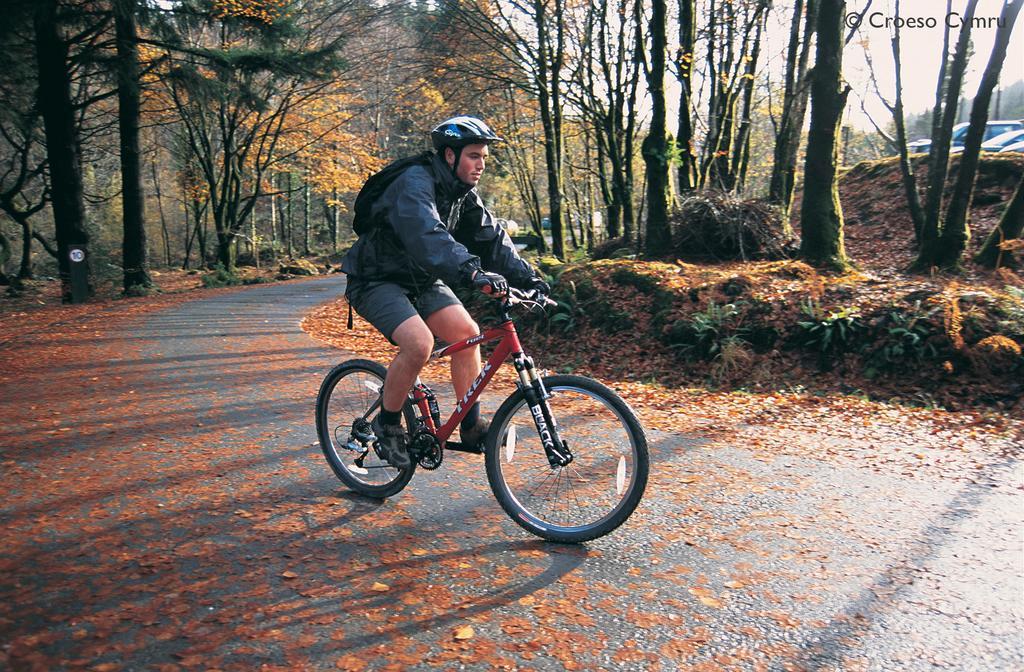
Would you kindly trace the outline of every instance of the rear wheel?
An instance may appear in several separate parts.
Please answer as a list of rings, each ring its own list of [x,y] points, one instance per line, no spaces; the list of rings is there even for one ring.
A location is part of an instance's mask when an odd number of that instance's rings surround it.
[[[399,470],[387,463],[379,453],[369,424],[379,411],[386,368],[379,363],[367,360],[350,360],[336,367],[327,374],[321,386],[316,403],[316,423],[319,442],[328,462],[339,479],[353,490],[367,496],[382,498],[394,495],[407,485],[415,470],[415,463],[407,469]],[[407,404],[403,414],[407,431],[414,426],[415,416]]]
[[[572,453],[574,459],[568,465],[551,467],[524,394],[521,390],[512,394],[495,413],[488,437],[485,458],[488,478],[497,500],[514,521],[532,533],[548,540],[563,542],[582,542],[603,536],[618,527],[632,514],[642,497],[648,477],[649,459],[645,433],[634,413],[615,392],[595,380],[577,376],[551,376],[544,379],[544,384],[551,396],[547,401],[560,438]]]

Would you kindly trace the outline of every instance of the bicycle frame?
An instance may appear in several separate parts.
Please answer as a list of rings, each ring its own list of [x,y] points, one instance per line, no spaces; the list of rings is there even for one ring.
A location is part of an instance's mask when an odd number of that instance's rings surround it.
[[[511,356],[515,361],[524,355],[513,321],[509,320],[497,326],[486,330],[482,333],[438,349],[431,354],[431,359],[439,359],[480,344],[500,340],[493,353],[483,365],[480,373],[472,383],[466,395],[456,403],[454,411],[445,423],[439,428],[436,424],[437,420],[430,406],[431,396],[423,384],[418,381],[412,392],[412,399],[420,411],[428,430],[437,437],[443,447],[458,425],[476,401],[505,360]]]
[[[534,367],[533,360],[524,353],[513,322],[508,313],[508,304],[503,304],[503,323],[476,335],[434,351],[430,359],[438,359],[486,342],[500,341],[463,398],[458,401],[452,414],[444,424],[439,427],[440,417],[436,400],[431,390],[418,379],[409,396],[418,408],[426,429],[436,437],[442,447],[463,452],[481,453],[479,448],[449,441],[452,434],[497,371],[507,358],[511,357],[519,377],[519,385],[524,392],[549,462],[553,466],[567,466],[574,459],[571,450],[559,437],[557,425],[546,402],[549,395]]]

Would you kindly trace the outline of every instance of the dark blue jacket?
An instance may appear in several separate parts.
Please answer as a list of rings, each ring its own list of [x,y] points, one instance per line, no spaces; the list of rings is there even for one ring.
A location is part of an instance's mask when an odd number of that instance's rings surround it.
[[[481,269],[502,274],[514,286],[529,288],[534,272],[531,266],[520,258],[509,236],[484,206],[476,190],[455,177],[444,159],[435,154],[429,165],[413,165],[396,178],[373,204],[370,210],[374,226],[353,245],[342,262],[342,270],[354,281],[391,281],[410,288],[424,287],[440,279],[450,286],[470,285],[473,272]]]

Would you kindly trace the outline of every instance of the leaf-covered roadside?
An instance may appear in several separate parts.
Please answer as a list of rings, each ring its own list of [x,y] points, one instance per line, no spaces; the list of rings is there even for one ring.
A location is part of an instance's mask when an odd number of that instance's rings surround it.
[[[588,371],[615,379],[656,381],[667,385],[755,391],[803,390],[840,393],[953,409],[984,407],[1019,415],[1024,411],[1024,356],[1024,292],[1016,275],[1006,270],[989,282],[968,284],[956,279],[920,278],[876,271],[827,275],[796,261],[705,264],[605,260],[552,269],[560,307],[547,317],[520,320],[555,369]],[[472,299],[477,310],[484,309],[479,300]]]
[[[671,353],[647,352],[627,334],[587,334],[570,337],[532,332],[523,335],[524,345],[542,367],[584,361],[590,364],[582,369],[615,388],[637,410],[647,428],[662,432],[697,435],[708,441],[708,447],[745,446],[768,460],[791,454],[832,461],[850,461],[880,469],[898,468],[909,475],[924,470],[957,480],[966,479],[1001,456],[1019,454],[1024,437],[1024,422],[1007,414],[983,408],[954,412],[938,408],[876,401],[834,390],[829,392],[819,379],[815,393],[794,385],[780,389],[765,388],[755,391],[715,390],[684,384],[688,377],[680,373],[675,386],[651,380],[678,372],[680,366]],[[312,336],[357,356],[388,362],[397,350],[355,313],[351,330],[347,328],[348,306],[344,299],[321,306],[306,317],[301,326]],[[447,364],[431,361],[423,377],[443,391],[449,386]],[[511,390],[515,378],[508,367],[495,377],[491,389],[499,393]]]

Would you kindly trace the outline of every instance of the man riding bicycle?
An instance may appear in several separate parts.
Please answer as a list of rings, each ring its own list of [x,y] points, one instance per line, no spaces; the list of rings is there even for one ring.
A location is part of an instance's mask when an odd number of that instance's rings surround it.
[[[434,348],[434,336],[449,344],[479,333],[478,326],[449,287],[462,284],[496,296],[504,295],[510,285],[548,295],[550,288],[518,254],[510,238],[484,206],[476,189],[487,161],[490,144],[502,141],[482,120],[468,116],[456,116],[441,123],[430,132],[435,152],[393,163],[369,180],[356,200],[356,230],[360,235],[341,265],[348,278],[346,296],[351,307],[400,349],[388,367],[381,410],[371,424],[390,464],[403,470],[412,464],[400,415],[408,394]],[[478,345],[452,355],[451,374],[457,398],[463,398],[482,368]],[[490,423],[481,417],[478,403],[471,407],[459,427],[463,445],[478,445],[486,435]]]

